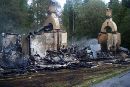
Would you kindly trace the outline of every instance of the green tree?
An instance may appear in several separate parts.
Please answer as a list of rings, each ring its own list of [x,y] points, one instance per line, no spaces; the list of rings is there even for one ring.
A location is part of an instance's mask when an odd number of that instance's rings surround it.
[[[51,1],[53,0],[33,0],[32,4],[30,6],[30,15],[32,19],[33,17],[33,21],[32,28],[37,29],[43,26],[43,24],[47,17],[48,9],[49,5],[54,2]],[[59,7],[59,6],[58,2],[55,1],[55,3],[57,7],[58,9]]]
[[[130,0],[122,0],[122,2],[120,2],[117,0],[111,0],[110,4],[109,2],[109,6],[113,11],[113,19],[116,23],[118,28],[118,30],[121,34],[122,44],[123,47],[126,47],[130,49],[130,45],[129,47],[130,42],[129,37],[130,37],[129,32],[130,34],[130,28],[129,30],[130,25],[128,24],[130,24],[130,20],[128,19],[130,19],[130,15],[128,14],[130,14],[130,10],[129,6],[130,4]]]
[[[0,25],[1,29],[0,32],[18,32],[23,31],[24,28],[27,28],[27,24],[25,23],[29,20],[27,20],[28,16],[28,12],[27,7],[28,7],[27,2],[26,0],[9,0],[11,1],[7,0],[1,0],[0,3]]]
[[[106,6],[105,8],[105,3],[100,0],[96,1],[98,0],[85,0],[84,2],[80,0],[81,1],[77,0],[76,0],[72,2],[72,0],[68,0],[64,7],[62,19],[63,20],[63,24],[65,27],[69,34],[70,37],[72,35],[71,31],[72,32],[73,27],[72,27],[74,23],[75,28],[74,26],[74,31],[75,37],[79,38],[84,37],[97,37],[98,33],[100,32],[101,26],[103,22],[105,19],[105,12]],[[73,20],[74,17],[74,22]]]
[[[42,24],[45,20],[46,19],[46,15],[48,8],[50,0],[33,0],[31,7],[33,15],[32,13],[31,16],[32,14],[34,18],[33,23],[33,27],[38,28],[40,24],[41,26]]]
[[[130,0],[122,0],[122,5],[128,8],[130,8]]]
[[[63,13],[61,14],[63,14],[62,17],[63,25],[65,25],[64,28],[65,26],[67,33],[68,31],[69,38],[71,38],[73,30],[73,14],[74,8],[73,10],[73,5],[72,1],[68,0],[67,0],[66,4],[65,4]]]
[[[121,31],[122,39],[122,46],[130,49],[130,37],[129,39],[130,35],[130,14],[129,16],[130,12],[130,9],[128,9],[126,15],[122,21],[122,22],[119,27],[120,31]]]

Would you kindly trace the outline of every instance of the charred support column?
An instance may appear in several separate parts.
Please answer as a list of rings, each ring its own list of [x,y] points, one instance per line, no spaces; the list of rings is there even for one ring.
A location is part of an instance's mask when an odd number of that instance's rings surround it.
[[[30,32],[27,39],[28,39],[29,52],[29,56],[31,57],[31,37],[32,33]]]
[[[60,49],[60,29],[56,29],[57,33],[57,51],[61,50]]]
[[[28,36],[28,42],[29,50],[28,48],[29,52],[29,57],[31,61],[30,62],[31,65],[35,65],[35,60],[33,56],[32,57],[31,48],[31,36],[32,36],[34,35],[30,32]]]
[[[29,56],[31,56],[31,45],[30,41],[31,43],[30,39],[30,35],[29,35],[28,39],[29,43],[28,41],[29,51]]]

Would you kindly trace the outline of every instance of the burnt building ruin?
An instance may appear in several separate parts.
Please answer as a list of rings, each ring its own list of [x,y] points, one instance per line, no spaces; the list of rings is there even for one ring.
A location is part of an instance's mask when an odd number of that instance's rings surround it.
[[[61,48],[59,47],[66,46],[67,46],[67,32],[63,31],[60,27],[60,24],[59,19],[56,13],[56,9],[55,2],[51,2],[48,10],[48,15],[46,20],[45,23],[44,23],[42,28],[34,33],[34,34],[29,36],[30,40],[30,47],[31,55],[34,56],[35,54],[39,54],[41,57],[45,57],[46,53],[47,50],[55,51],[53,50],[57,51]]]
[[[107,18],[103,24],[102,23],[101,31],[98,36],[99,45],[100,43],[101,45],[102,52],[103,51],[117,51],[119,48],[121,44],[121,34],[118,32],[116,23],[112,20],[112,10],[108,8],[106,11],[106,16]]]
[[[66,47],[67,45],[67,32],[63,30],[60,28],[60,24],[59,19],[56,13],[56,9],[55,2],[51,2],[48,11],[48,15],[46,20],[44,24],[43,23],[43,27],[36,31],[32,32],[31,32],[27,35],[22,35],[11,33],[2,33],[2,49],[0,65],[1,65],[1,63],[6,66],[7,65],[8,68],[8,66],[12,66],[14,67],[19,64],[18,61],[21,64],[23,64],[24,60],[28,61],[26,63],[31,60],[32,61],[36,61],[35,56],[39,56],[40,58],[44,58],[46,56],[46,52],[49,50],[50,51],[57,51],[62,47]],[[6,62],[4,64],[3,61],[4,59],[5,61]],[[25,64],[23,65],[28,65],[26,64]],[[5,60],[10,60],[8,61]],[[25,57],[26,55],[26,59]],[[8,64],[6,64],[7,63],[8,62]]]

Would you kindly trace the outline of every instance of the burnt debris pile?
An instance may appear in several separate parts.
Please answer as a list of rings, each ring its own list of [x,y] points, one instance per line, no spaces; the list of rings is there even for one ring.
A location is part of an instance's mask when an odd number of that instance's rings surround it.
[[[6,68],[21,68],[27,66],[28,58],[24,58],[26,57],[22,54],[22,48],[20,42],[21,44],[21,36],[18,34],[11,34],[5,33],[7,34],[3,33],[2,34],[2,38],[1,45],[2,43],[1,50],[0,56],[1,54],[0,58],[1,56],[0,61],[0,66]]]
[[[44,43],[44,42],[45,41],[40,38],[45,36],[41,34],[32,34],[26,35],[28,36],[23,35],[8,33],[2,33],[2,38],[1,42],[2,46],[1,45],[0,60],[0,72],[2,76],[16,74],[24,74],[28,72],[34,72],[46,70],[68,69],[75,69],[83,67],[88,68],[97,67],[98,65],[99,64],[94,62],[104,61],[104,63],[123,64],[129,63],[129,57],[128,59],[130,53],[128,49],[121,47],[119,48],[120,52],[116,53],[112,51],[105,51],[105,52],[101,50],[100,44],[96,43],[99,42],[95,39],[92,39],[89,45],[82,47],[80,45],[72,45],[68,47],[63,45],[59,48],[56,44],[57,50],[47,49],[44,47],[49,45]],[[39,44],[43,41],[44,44]],[[32,38],[34,39],[32,41],[31,38]],[[36,36],[41,36],[39,37]],[[33,37],[38,37],[36,38]]]
[[[17,74],[24,74],[30,72],[34,72],[46,70],[70,69],[76,69],[81,67],[90,68],[97,67],[101,64],[97,62],[102,62],[112,64],[125,64],[129,63],[130,59],[129,58],[130,53],[128,49],[121,47],[120,48],[121,42],[121,37],[120,33],[117,32],[117,27],[111,16],[111,10],[107,8],[107,17],[106,21],[105,21],[102,26],[100,34],[99,32],[98,40],[96,39],[92,39],[88,41],[84,40],[83,44],[81,40],[80,43],[78,43],[68,46],[67,41],[67,32],[61,29],[60,28],[60,24],[57,16],[56,14],[55,7],[52,3],[49,8],[48,13],[48,17],[43,27],[37,31],[31,32],[27,35],[23,35],[11,33],[2,33],[1,38],[0,65],[0,76],[14,75]],[[112,29],[112,31],[108,33],[107,31],[108,27]]]

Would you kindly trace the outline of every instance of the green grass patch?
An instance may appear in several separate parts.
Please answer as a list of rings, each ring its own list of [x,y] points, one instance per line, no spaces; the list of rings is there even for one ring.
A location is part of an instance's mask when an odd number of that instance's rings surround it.
[[[101,82],[107,79],[109,79],[116,76],[129,70],[130,70],[130,67],[123,67],[115,69],[111,69],[105,70],[103,73],[103,71],[100,73],[95,73],[95,75],[90,76],[86,79],[84,81],[82,84],[74,86],[75,87],[90,87],[90,86]]]

